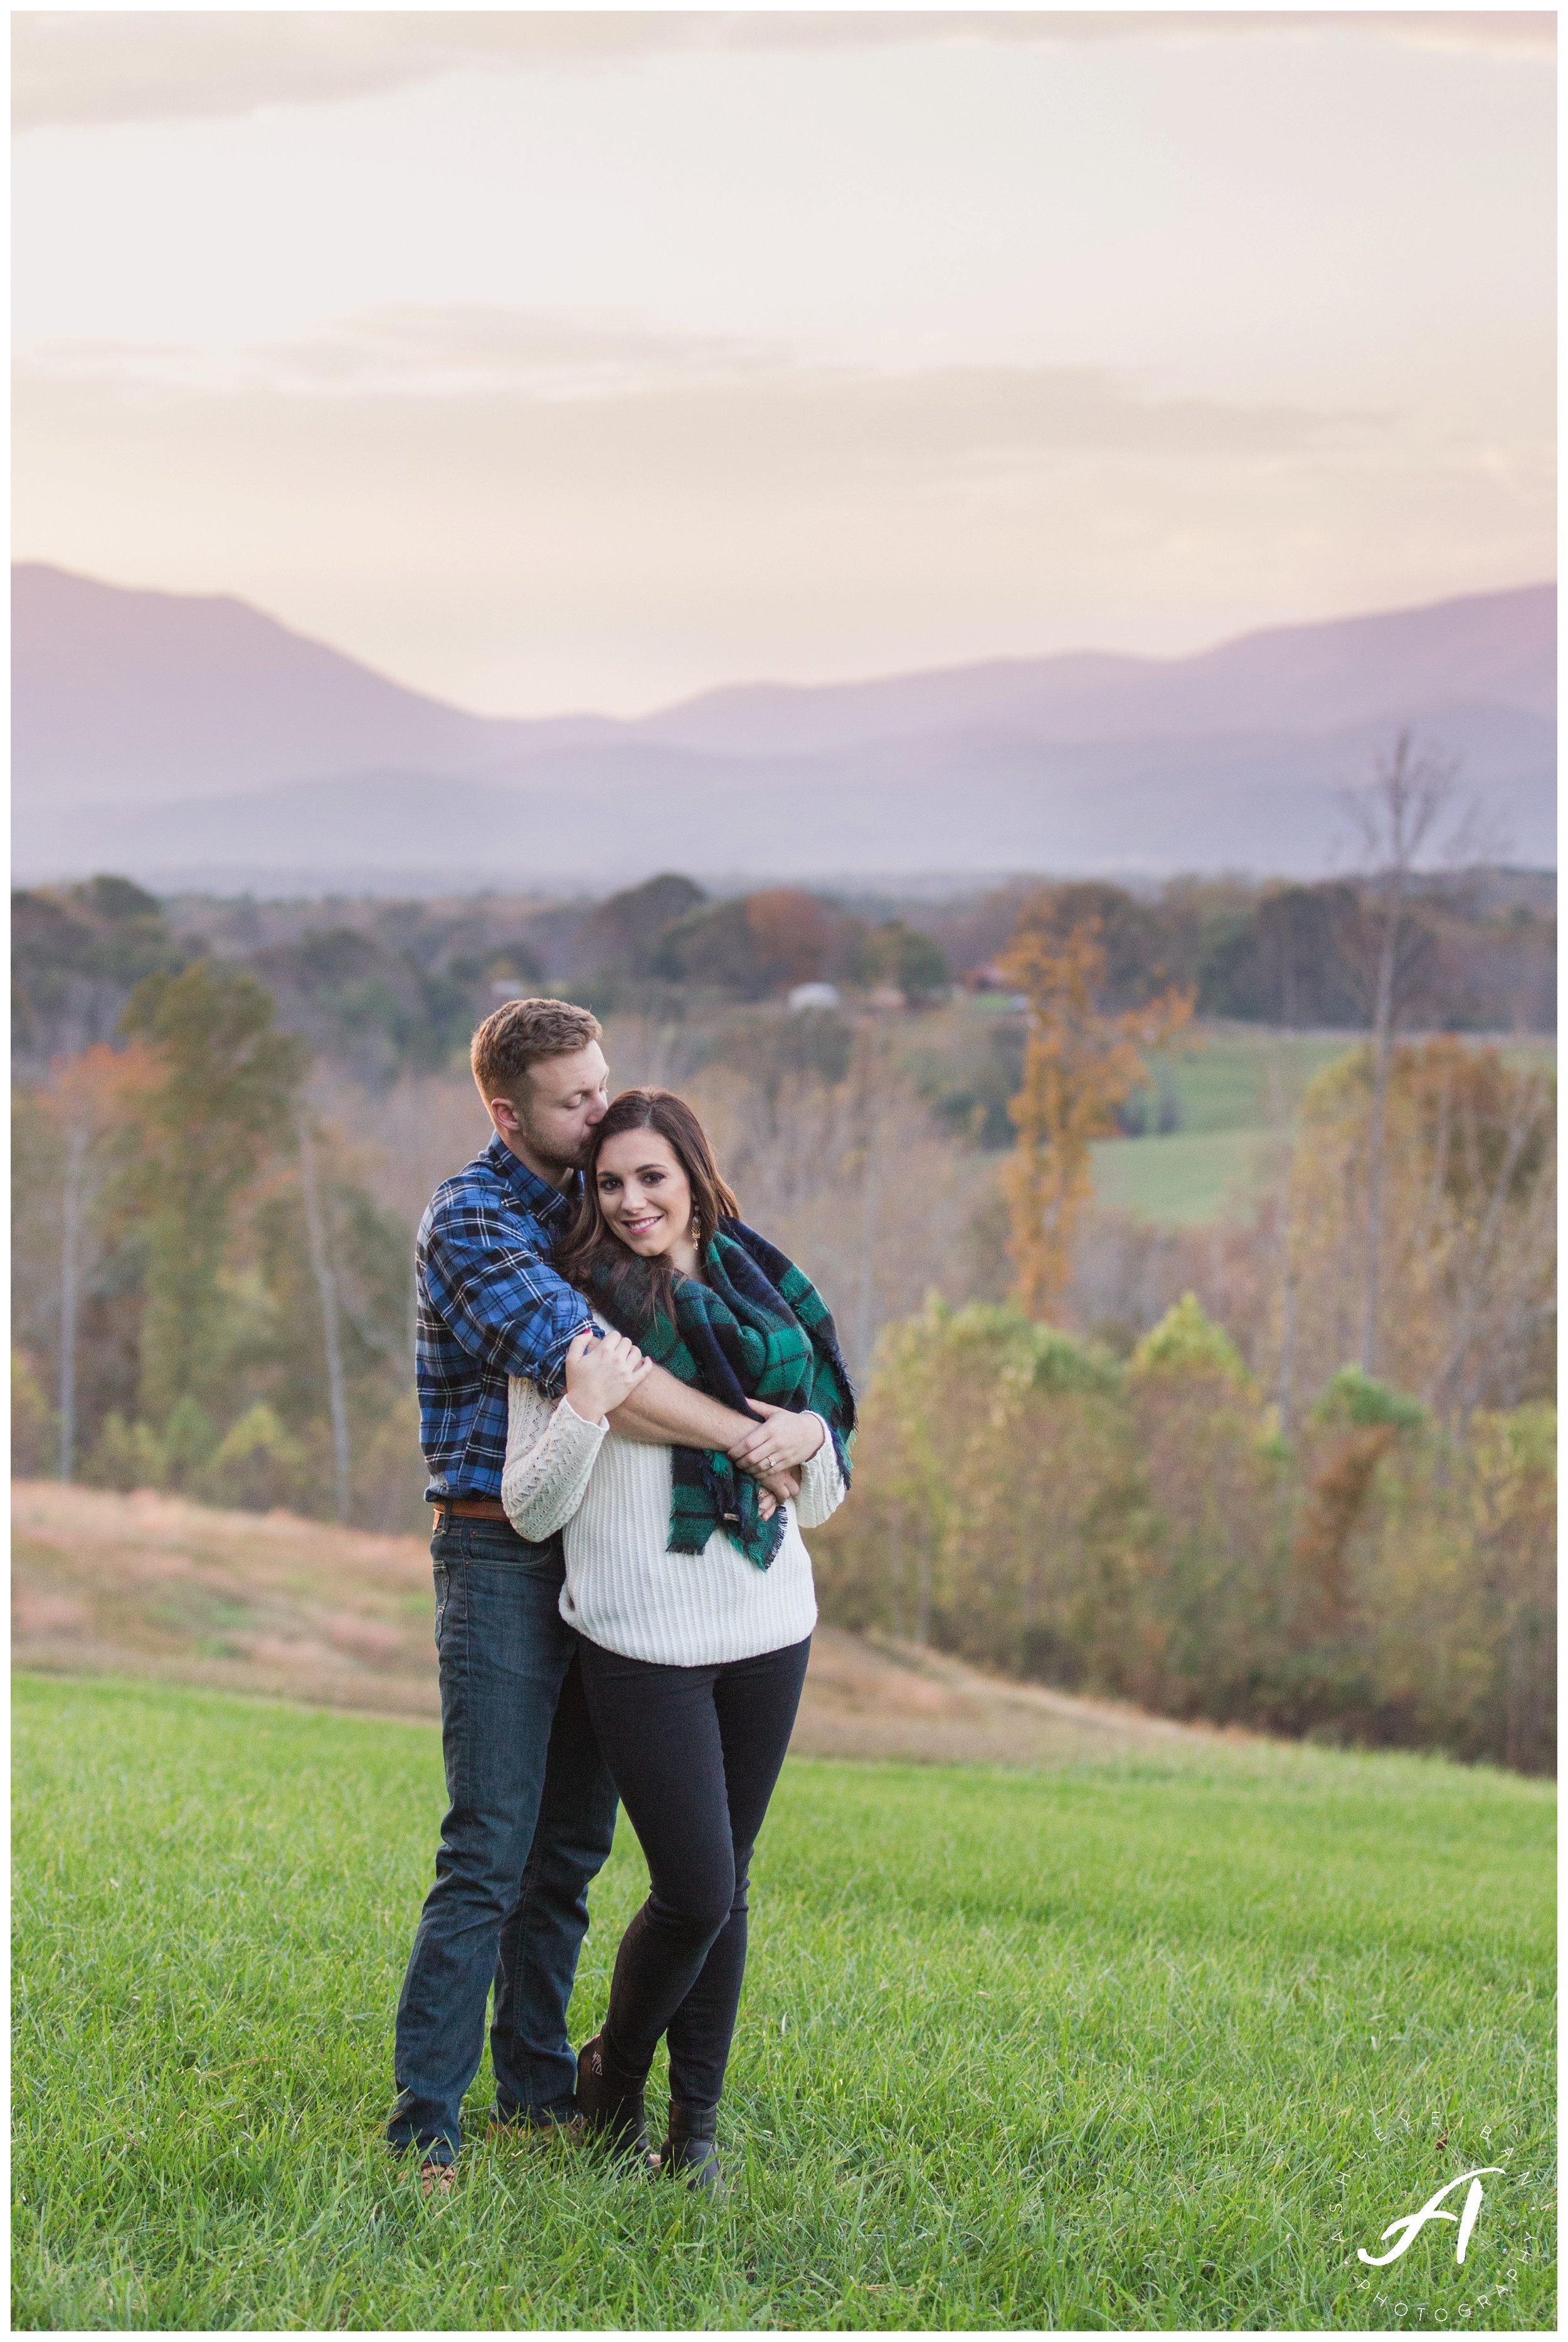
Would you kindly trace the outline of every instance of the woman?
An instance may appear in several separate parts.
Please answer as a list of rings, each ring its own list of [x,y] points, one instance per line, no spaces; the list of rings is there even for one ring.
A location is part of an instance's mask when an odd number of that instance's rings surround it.
[[[799,1530],[826,1519],[845,1495],[854,1404],[830,1316],[808,1278],[743,1222],[695,1114],[670,1091],[634,1088],[617,1098],[594,1133],[579,1217],[556,1265],[592,1301],[604,1338],[580,1335],[567,1354],[565,1398],[553,1407],[530,1382],[513,1380],[502,1499],[518,1533],[536,1542],[563,1526],[566,1570],[560,1611],[579,1635],[583,1681],[600,1744],[650,1865],[651,1892],[620,1942],[604,2027],[579,2054],[577,2098],[591,2126],[629,2154],[648,2157],[643,2090],[659,2037],[667,2036],[672,2104],[662,2167],[702,2188],[720,2186],[714,2125],[745,1962],[748,1861],[789,1743],[816,1616],[810,1561]],[[722,1455],[642,1445],[610,1433],[605,1421],[653,1362],[774,1427],[762,1469],[799,1471],[799,1498],[781,1506]]]

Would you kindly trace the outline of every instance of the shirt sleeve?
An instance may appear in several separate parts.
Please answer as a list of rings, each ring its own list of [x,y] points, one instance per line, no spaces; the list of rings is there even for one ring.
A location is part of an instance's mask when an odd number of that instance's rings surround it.
[[[824,1438],[815,1454],[801,1467],[801,1487],[795,1506],[797,1524],[803,1527],[815,1527],[826,1521],[844,1501],[846,1490],[831,1433],[824,1420],[819,1416],[817,1419],[823,1422]]]
[[[588,1306],[500,1211],[471,1206],[434,1214],[424,1233],[424,1265],[428,1289],[450,1334],[467,1354],[491,1371],[532,1381],[551,1399],[564,1394],[565,1353],[574,1336],[591,1326]]]
[[[530,1542],[541,1543],[564,1526],[579,1506],[608,1426],[582,1419],[564,1396],[552,1411],[531,1382],[514,1377],[509,1384],[508,1437],[500,1498],[514,1530]]]

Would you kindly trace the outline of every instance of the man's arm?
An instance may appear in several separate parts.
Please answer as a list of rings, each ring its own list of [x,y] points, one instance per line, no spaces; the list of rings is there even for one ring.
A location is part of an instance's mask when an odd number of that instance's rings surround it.
[[[612,1429],[620,1436],[644,1444],[684,1446],[724,1451],[755,1427],[751,1419],[682,1382],[655,1364],[637,1389],[607,1417]]]
[[[576,1334],[591,1329],[588,1306],[530,1246],[519,1243],[514,1224],[488,1206],[464,1201],[437,1211],[422,1230],[422,1272],[427,1299],[453,1337],[477,1362],[499,1373],[533,1381],[547,1396],[557,1400],[564,1391],[565,1354]]]
[[[484,1206],[456,1206],[436,1215],[424,1229],[424,1264],[430,1294],[449,1330],[468,1353],[494,1370],[531,1380],[547,1397],[558,1398],[564,1390],[565,1354],[576,1334],[590,1327],[588,1306],[546,1261],[518,1243],[511,1227]],[[777,1496],[794,1496],[798,1485],[786,1456],[776,1472],[759,1469],[754,1448],[764,1426],[686,1386],[655,1365],[635,1392],[607,1420],[620,1435],[648,1444],[737,1451],[737,1461]]]
[[[655,1364],[634,1392],[606,1418],[617,1435],[645,1444],[706,1448],[734,1455],[739,1448],[749,1452],[736,1458],[744,1469],[776,1497],[786,1500],[798,1495],[799,1476],[793,1461],[772,1470],[760,1469],[753,1452],[759,1435],[768,1427],[679,1381]],[[812,1418],[816,1444],[822,1437],[821,1426]],[[787,1428],[793,1433],[800,1427],[791,1418]],[[767,1408],[770,1419],[779,1411]]]

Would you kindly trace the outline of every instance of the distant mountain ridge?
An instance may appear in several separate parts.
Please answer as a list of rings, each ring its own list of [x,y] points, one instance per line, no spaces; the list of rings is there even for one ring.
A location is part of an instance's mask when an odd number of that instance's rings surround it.
[[[668,741],[744,752],[765,726],[776,744],[796,749],[844,746],[908,731],[993,726],[1061,743],[1165,734],[1337,729],[1350,723],[1398,717],[1413,699],[1423,706],[1483,700],[1552,719],[1555,712],[1555,587],[1548,585],[1445,602],[1412,610],[1260,631],[1186,657],[1170,660],[1089,652],[1003,661],[875,681],[812,686],[727,686],[645,720],[644,728]]]
[[[188,596],[108,586],[37,563],[13,567],[13,748],[16,784],[25,796],[46,788],[56,803],[129,805],[240,794],[250,788],[395,762],[432,773],[471,770],[544,733],[574,729],[482,718],[414,691],[231,596]]]
[[[1082,651],[831,686],[729,686],[645,717],[481,718],[418,693],[227,596],[189,596],[107,586],[39,564],[14,568],[14,789],[16,869],[25,881],[113,867],[156,885],[375,886],[396,883],[619,884],[673,858],[699,876],[876,876],[906,873],[1227,868],[1309,874],[1333,858],[1337,784],[1355,777],[1401,723],[1463,754],[1465,777],[1513,860],[1554,861],[1555,586],[1545,585],[1307,626],[1267,628],[1177,660]]]

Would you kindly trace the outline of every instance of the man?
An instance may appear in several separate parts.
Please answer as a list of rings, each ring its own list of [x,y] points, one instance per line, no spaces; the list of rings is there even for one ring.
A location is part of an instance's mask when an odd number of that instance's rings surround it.
[[[426,2187],[448,2186],[460,2144],[460,2107],[481,2060],[486,1998],[494,1985],[491,2041],[498,2124],[534,2127],[572,2121],[577,2109],[565,2015],[587,1917],[585,1890],[610,1851],[616,1801],[590,1726],[574,1658],[574,1639],[557,1612],[564,1564],[559,1537],[531,1546],[514,1532],[499,1500],[507,1431],[508,1376],[527,1376],[553,1399],[564,1392],[565,1351],[591,1321],[585,1304],[549,1266],[554,1246],[573,1219],[588,1137],[608,1107],[608,1075],[596,1019],[587,1010],[554,999],[523,999],[498,1008],[474,1035],[470,1063],[495,1132],[485,1151],[436,1190],[416,1238],[417,1379],[433,1522],[436,1634],[449,1809],[397,2009],[392,2146],[419,2152]],[[751,1470],[764,1443],[782,1462],[758,1477],[783,1496],[816,1427],[808,1417],[757,1421],[722,1406],[655,1366],[610,1422],[621,1436],[725,1452]]]

